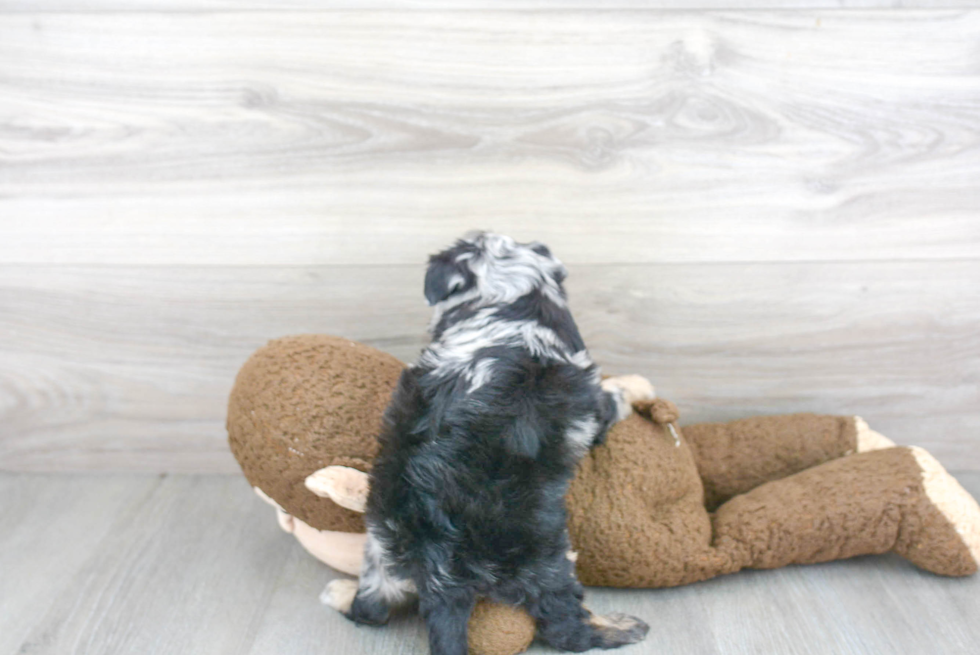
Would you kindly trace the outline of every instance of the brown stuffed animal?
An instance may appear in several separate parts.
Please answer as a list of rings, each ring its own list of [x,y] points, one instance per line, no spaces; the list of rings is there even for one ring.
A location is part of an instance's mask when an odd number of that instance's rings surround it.
[[[664,587],[684,584],[747,568],[773,568],[795,563],[821,562],[865,554],[895,552],[928,571],[943,575],[972,575],[980,562],[980,506],[930,454],[920,448],[897,447],[857,418],[806,414],[748,419],[724,424],[691,425],[679,430],[675,405],[660,399],[636,404],[636,413],[612,428],[605,443],[583,458],[568,495],[569,531],[577,557],[577,574],[584,585],[625,587]],[[366,474],[378,449],[375,439],[382,412],[404,364],[368,346],[336,337],[309,335],[277,340],[256,352],[240,370],[229,402],[228,427],[230,447],[255,490],[277,507],[281,525],[322,561],[356,576],[360,565],[364,526],[360,515],[367,492]],[[534,622],[522,611],[484,602],[470,618],[470,651],[482,655],[510,655],[524,650],[533,638]]]

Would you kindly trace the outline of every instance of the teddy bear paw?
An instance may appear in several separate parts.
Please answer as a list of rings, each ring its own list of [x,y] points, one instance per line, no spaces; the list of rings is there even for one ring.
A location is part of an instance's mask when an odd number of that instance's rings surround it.
[[[616,398],[618,419],[621,420],[630,414],[635,403],[656,399],[655,387],[644,377],[639,375],[624,375],[603,379],[600,386]]]

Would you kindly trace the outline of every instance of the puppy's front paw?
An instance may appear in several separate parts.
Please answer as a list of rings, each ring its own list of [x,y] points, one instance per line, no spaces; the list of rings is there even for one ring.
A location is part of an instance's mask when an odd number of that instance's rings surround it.
[[[643,640],[649,631],[649,626],[644,621],[632,616],[617,612],[604,616],[592,615],[589,622],[595,629],[595,640],[594,647],[607,649],[635,643]]]
[[[322,603],[329,606],[338,611],[345,614],[349,613],[358,589],[358,581],[349,579],[335,579],[329,583],[321,594],[319,598]]]

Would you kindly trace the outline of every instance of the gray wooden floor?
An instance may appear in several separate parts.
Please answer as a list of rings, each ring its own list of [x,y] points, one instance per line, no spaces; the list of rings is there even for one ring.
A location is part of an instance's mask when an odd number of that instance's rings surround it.
[[[401,616],[384,629],[357,628],[317,602],[319,591],[336,574],[313,559],[276,526],[270,509],[255,498],[242,477],[217,475],[63,474],[2,473],[0,489],[6,500],[0,506],[0,654],[231,654],[425,653],[424,630],[415,615]],[[947,579],[920,572],[896,557],[886,556],[770,571],[752,571],[672,590],[588,590],[587,600],[595,610],[623,610],[644,617],[653,627],[648,641],[623,653],[695,654],[914,654],[975,653],[980,636],[980,578]],[[974,495],[980,496],[980,472],[957,476]],[[554,652],[536,645],[531,652]]]

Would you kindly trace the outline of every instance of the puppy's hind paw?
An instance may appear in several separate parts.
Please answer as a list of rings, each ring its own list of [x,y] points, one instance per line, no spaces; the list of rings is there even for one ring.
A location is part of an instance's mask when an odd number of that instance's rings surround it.
[[[590,616],[589,623],[595,628],[593,647],[606,649],[615,648],[626,645],[636,643],[643,640],[649,632],[649,626],[644,621],[632,616],[616,612],[604,616],[594,615]]]
[[[356,580],[344,579],[337,579],[328,583],[326,587],[319,597],[321,602],[344,614],[349,613],[358,589],[358,583]]]

